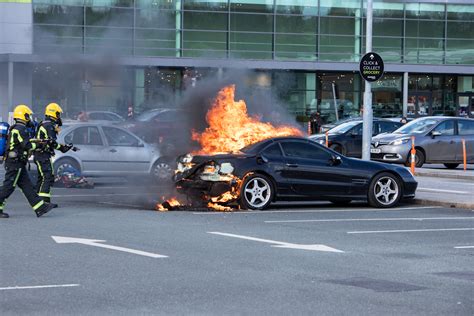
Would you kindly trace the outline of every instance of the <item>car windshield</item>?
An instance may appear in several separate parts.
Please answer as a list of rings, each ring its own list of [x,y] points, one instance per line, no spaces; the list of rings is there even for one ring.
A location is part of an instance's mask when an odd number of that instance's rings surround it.
[[[438,120],[433,119],[425,118],[427,119],[423,119],[415,120],[405,125],[393,132],[395,134],[420,134],[425,133],[428,131],[435,125],[440,121]]]
[[[343,134],[345,133],[361,122],[358,121],[351,121],[344,123],[337,126],[329,130],[329,133],[336,134]]]
[[[159,113],[161,112],[158,110],[151,110],[153,111],[148,111],[141,114],[136,117],[136,121],[137,120],[142,122],[149,121]]]

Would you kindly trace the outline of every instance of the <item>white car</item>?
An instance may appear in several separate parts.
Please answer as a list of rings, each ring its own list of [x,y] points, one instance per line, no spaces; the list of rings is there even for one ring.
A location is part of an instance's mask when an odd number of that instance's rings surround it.
[[[174,171],[172,169],[168,160],[162,157],[159,150],[156,146],[145,143],[138,137],[125,129],[105,124],[87,123],[82,123],[63,127],[57,141],[58,143],[65,144],[72,143],[81,150],[75,151],[71,150],[66,153],[57,152],[53,159],[53,166],[56,175],[69,166],[81,171],[82,175],[87,176],[125,176],[150,175],[158,182],[164,181],[170,179]]]

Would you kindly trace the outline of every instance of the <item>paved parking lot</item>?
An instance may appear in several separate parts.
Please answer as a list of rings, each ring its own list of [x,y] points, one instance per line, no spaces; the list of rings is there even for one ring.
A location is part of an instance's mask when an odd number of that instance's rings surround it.
[[[472,261],[474,246],[474,214],[472,210],[450,209],[429,206],[405,205],[389,210],[376,210],[359,203],[348,208],[337,208],[328,204],[296,205],[283,204],[263,212],[208,213],[192,212],[174,212],[162,213],[145,210],[153,204],[156,188],[101,186],[94,190],[77,190],[55,189],[56,199],[62,206],[43,218],[37,219],[18,191],[8,204],[11,218],[0,222],[1,246],[0,310],[4,315],[17,314],[210,314],[332,314],[373,315],[392,314],[473,315],[474,272]]]

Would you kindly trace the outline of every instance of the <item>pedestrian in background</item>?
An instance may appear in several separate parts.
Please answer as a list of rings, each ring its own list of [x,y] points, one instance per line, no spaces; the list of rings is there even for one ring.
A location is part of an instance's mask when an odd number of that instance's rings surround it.
[[[311,134],[315,134],[319,133],[321,127],[323,122],[319,112],[315,111],[317,112],[312,113],[310,117],[310,122]]]

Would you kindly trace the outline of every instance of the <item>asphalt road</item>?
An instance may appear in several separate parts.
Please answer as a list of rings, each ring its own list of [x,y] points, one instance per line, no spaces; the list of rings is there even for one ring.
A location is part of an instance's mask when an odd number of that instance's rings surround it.
[[[54,189],[55,199],[62,206],[39,220],[18,191],[7,204],[11,219],[0,221],[0,314],[5,315],[27,314],[48,315],[86,314],[91,315],[186,314],[247,314],[270,315],[279,314],[360,315],[472,315],[474,311],[474,214],[472,210],[450,209],[406,204],[391,210],[377,210],[361,204],[340,208],[321,203],[310,205],[281,205],[264,212],[207,213],[191,212],[158,212],[149,210],[162,190],[149,185],[117,186],[102,185],[93,190]],[[56,243],[52,236],[92,239],[105,242],[79,243]]]

